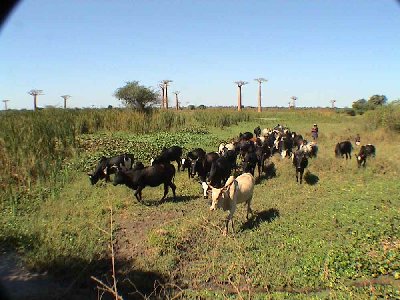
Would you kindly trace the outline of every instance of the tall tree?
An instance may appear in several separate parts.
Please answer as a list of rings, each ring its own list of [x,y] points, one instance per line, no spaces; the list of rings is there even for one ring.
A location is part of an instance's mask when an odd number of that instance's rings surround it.
[[[352,107],[357,110],[366,110],[367,106],[367,101],[364,99],[360,99],[356,101],[355,101],[352,103]]]
[[[382,95],[374,95],[369,98],[368,103],[371,106],[381,106],[385,104],[386,104],[387,100],[386,96]]]
[[[155,105],[159,105],[160,103],[159,94],[153,88],[140,85],[138,81],[133,81],[131,82],[126,82],[125,86],[119,88],[115,91],[114,96],[124,103],[128,107],[136,108],[141,111],[144,111],[149,108]]]

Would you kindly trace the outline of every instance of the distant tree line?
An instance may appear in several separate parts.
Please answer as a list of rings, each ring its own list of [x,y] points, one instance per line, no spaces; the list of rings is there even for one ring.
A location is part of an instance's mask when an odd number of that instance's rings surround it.
[[[384,95],[372,95],[368,100],[364,99],[360,99],[352,103],[352,109],[348,110],[348,114],[352,115],[361,114],[362,114],[369,110],[373,110],[379,107],[380,107],[384,106],[387,102],[387,97]]]

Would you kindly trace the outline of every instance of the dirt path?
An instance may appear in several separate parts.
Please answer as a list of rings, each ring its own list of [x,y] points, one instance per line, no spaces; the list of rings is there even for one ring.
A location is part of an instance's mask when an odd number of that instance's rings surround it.
[[[124,261],[133,261],[136,256],[146,255],[147,248],[145,241],[147,236],[150,231],[174,220],[175,218],[183,215],[184,211],[171,210],[155,209],[145,211],[131,215],[129,212],[125,211],[118,215],[115,221],[119,229],[117,232],[115,250],[117,260]]]

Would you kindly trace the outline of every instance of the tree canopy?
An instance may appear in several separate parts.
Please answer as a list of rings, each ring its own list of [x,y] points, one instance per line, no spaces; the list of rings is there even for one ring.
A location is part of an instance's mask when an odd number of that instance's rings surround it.
[[[364,99],[360,99],[358,100],[353,102],[352,107],[357,110],[364,110],[366,109],[367,101]]]
[[[361,114],[368,110],[372,110],[376,109],[376,108],[384,105],[388,102],[386,96],[382,95],[372,95],[368,100],[368,101],[364,99],[360,99],[352,103],[352,108],[355,110],[360,114]]]
[[[160,100],[159,95],[153,88],[140,85],[138,81],[133,81],[131,82],[126,82],[125,86],[119,88],[115,91],[114,96],[124,103],[127,107],[135,108],[141,111],[144,111],[149,108],[155,105],[160,104]]]
[[[386,104],[387,100],[386,96],[382,95],[374,95],[370,97],[368,101],[368,104],[372,106],[381,106],[385,104]]]

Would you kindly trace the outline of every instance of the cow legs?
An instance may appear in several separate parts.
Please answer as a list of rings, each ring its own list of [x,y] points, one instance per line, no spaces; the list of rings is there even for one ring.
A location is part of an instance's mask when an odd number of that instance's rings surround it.
[[[163,201],[166,197],[166,196],[168,193],[168,183],[164,183],[164,194],[160,201]]]
[[[209,188],[208,184],[204,181],[202,181],[201,184],[203,191],[203,195],[204,199],[207,199],[208,197],[207,192]]]
[[[170,186],[173,193],[173,199],[176,200],[176,191],[175,193],[176,189],[176,185],[174,183],[170,182],[169,185]]]
[[[300,184],[302,184],[302,181],[304,170],[296,170],[296,182],[299,182],[299,177],[300,179]]]
[[[253,216],[253,212],[250,206],[251,204],[251,198],[247,203],[247,212],[246,217],[247,221],[249,218],[249,214],[250,212]]]
[[[134,194],[138,201],[141,202],[142,198],[142,193],[143,187],[139,186],[135,193]]]
[[[178,171],[180,171],[181,165],[181,159],[177,159],[176,161],[178,165]]]

